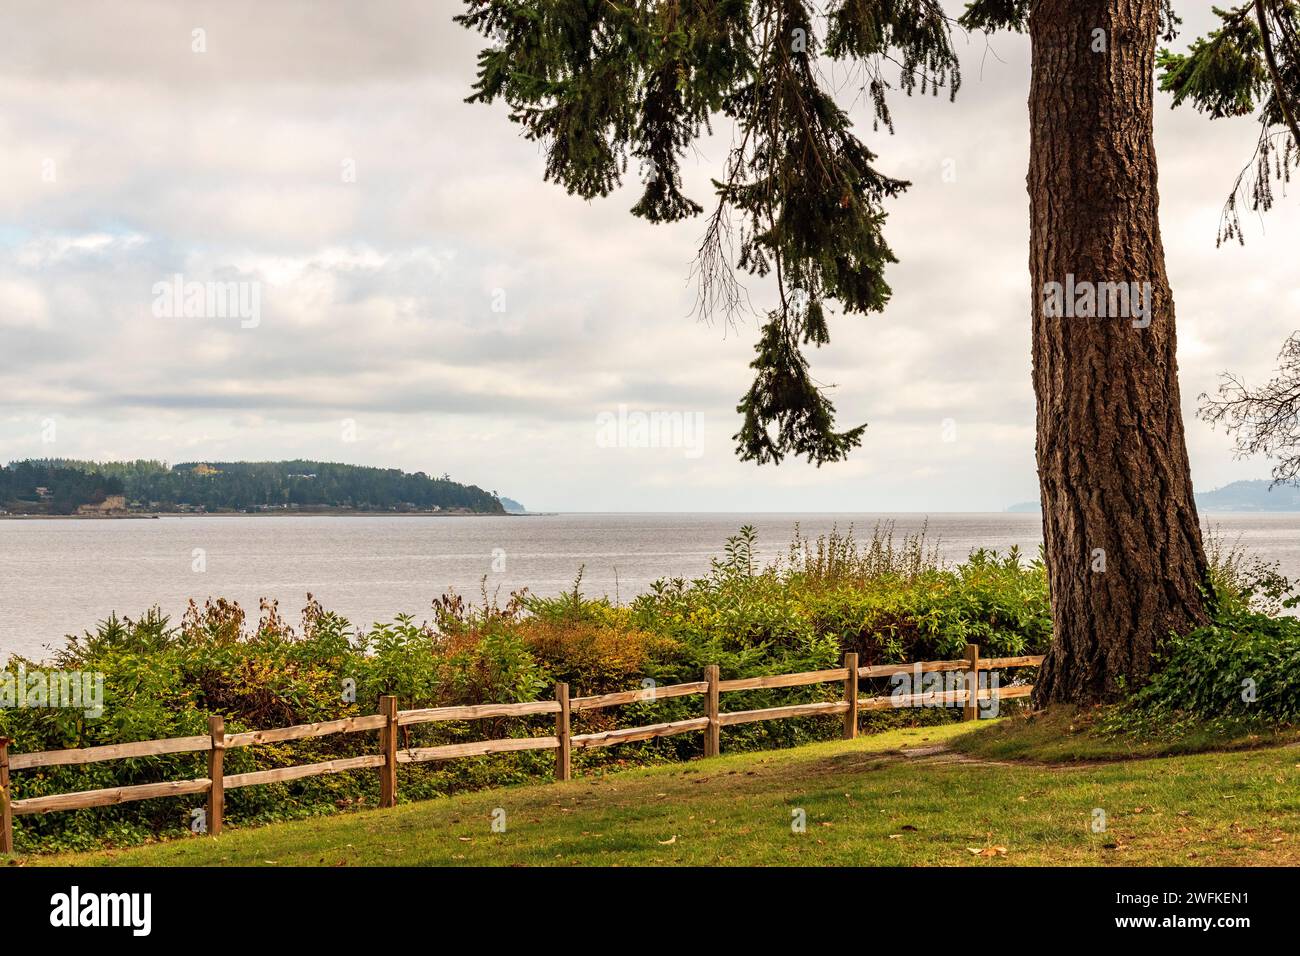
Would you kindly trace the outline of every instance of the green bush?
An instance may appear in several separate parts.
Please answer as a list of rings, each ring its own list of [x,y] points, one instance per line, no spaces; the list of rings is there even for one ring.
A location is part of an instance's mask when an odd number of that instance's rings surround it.
[[[1108,726],[1116,730],[1138,730],[1150,733],[1173,732],[1190,724],[1254,726],[1287,725],[1300,721],[1300,619],[1288,617],[1275,618],[1253,610],[1222,611],[1214,623],[1180,636],[1172,636],[1162,652],[1159,669],[1149,683],[1135,692],[1109,719]]]

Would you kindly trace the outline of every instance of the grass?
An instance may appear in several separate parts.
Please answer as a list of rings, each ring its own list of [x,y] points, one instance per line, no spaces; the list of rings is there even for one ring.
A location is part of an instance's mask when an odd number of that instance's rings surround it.
[[[1211,751],[1234,751],[1276,746],[1300,742],[1300,727],[1269,731],[1257,727],[1239,728],[1224,724],[1214,725],[1192,724],[1171,728],[1161,737],[1103,734],[1095,727],[1102,711],[1058,706],[1046,711],[1032,712],[987,724],[977,733],[960,735],[951,741],[953,749],[969,756],[993,760],[1031,760],[1047,762],[1107,761],[1183,755]]]
[[[1300,865],[1300,751],[1290,746],[1085,764],[991,763],[957,754],[980,738],[1006,746],[1015,721],[919,728],[783,751],[744,754],[550,784],[491,790],[397,807],[258,828],[228,830],[221,838],[197,837],[129,849],[16,860],[31,865],[184,865],[311,866],[400,865],[1105,865]],[[1106,832],[1092,832],[1095,808],[1106,811]],[[806,831],[792,832],[793,813],[806,813]],[[504,810],[506,831],[492,831],[493,814]]]

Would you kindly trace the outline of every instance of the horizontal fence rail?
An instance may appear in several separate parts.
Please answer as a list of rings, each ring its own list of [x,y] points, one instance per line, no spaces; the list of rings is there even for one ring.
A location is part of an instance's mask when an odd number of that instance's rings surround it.
[[[387,724],[387,717],[383,714],[372,715],[268,730],[262,730],[225,736],[226,749],[313,738],[341,733],[350,733],[384,728]]]
[[[540,701],[523,703],[478,705],[445,707],[399,712],[398,719],[399,726],[404,726],[424,723],[482,719],[504,717],[516,717],[560,712],[560,704],[556,701]]]
[[[1032,694],[1033,684],[979,688],[979,672],[1041,665],[1043,656],[1021,656],[980,659],[978,645],[967,645],[966,656],[957,660],[859,666],[857,653],[846,653],[843,668],[722,680],[717,665],[707,666],[703,681],[572,698],[567,684],[556,684],[554,700],[398,710],[396,697],[382,696],[378,714],[226,735],[223,716],[209,717],[209,735],[10,755],[10,739],[0,737],[0,853],[12,853],[14,816],[99,807],[179,795],[205,794],[207,833],[221,833],[226,790],[366,769],[379,770],[381,807],[397,805],[397,765],[503,753],[551,750],[556,752],[556,779],[571,779],[571,752],[703,731],[705,757],[719,754],[721,727],[798,717],[844,715],[844,738],[856,737],[860,713],[908,707],[962,705],[964,721],[978,719],[979,701],[1024,698]],[[182,753],[207,753],[208,777],[111,788],[15,800],[11,798],[11,772]],[[239,774],[224,774],[224,753],[231,749],[377,730],[380,753]],[[551,714],[556,718],[553,736],[517,737],[417,748],[397,746],[400,728],[422,724]],[[687,696],[704,696],[704,716],[600,732],[572,735],[571,714],[637,703],[651,703]],[[731,712],[720,711],[720,693],[796,687],[839,682],[844,686],[843,699]],[[947,689],[952,678],[940,678],[946,689],[860,698],[859,680],[962,672],[956,688]]]
[[[574,698],[571,703],[572,710],[579,711],[598,709],[639,702],[649,702],[689,695],[702,695],[708,691],[709,685],[707,681],[646,688],[634,691],[619,692],[589,697]]]
[[[209,736],[195,736],[72,749],[11,755],[9,767],[13,770],[71,765],[79,765],[113,760],[156,756],[179,753],[209,751],[213,745]]]

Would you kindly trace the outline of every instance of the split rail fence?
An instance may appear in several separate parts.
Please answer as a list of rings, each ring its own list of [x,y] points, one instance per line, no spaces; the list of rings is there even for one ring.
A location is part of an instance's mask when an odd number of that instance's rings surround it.
[[[906,707],[963,704],[963,720],[977,720],[979,700],[1027,697],[1034,688],[1029,683],[980,690],[979,672],[1041,665],[1042,655],[981,659],[978,645],[969,644],[962,660],[859,666],[857,653],[846,653],[843,667],[818,671],[721,680],[717,665],[707,666],[702,681],[570,699],[568,684],[556,684],[554,699],[533,702],[442,707],[400,711],[395,696],[382,696],[378,714],[227,735],[222,716],[209,717],[209,734],[75,749],[9,754],[10,739],[0,737],[0,853],[12,853],[14,816],[107,806],[142,800],[191,794],[205,794],[207,833],[216,836],[222,830],[226,790],[356,770],[375,769],[379,774],[381,807],[396,806],[398,765],[508,752],[554,750],[557,780],[571,779],[571,749],[593,748],[703,731],[705,757],[720,754],[720,728],[774,719],[843,714],[845,739],[857,736],[859,713]],[[207,753],[208,775],[203,778],[75,792],[17,800],[11,799],[11,772],[180,753]],[[365,731],[378,731],[380,753],[232,775],[223,773],[224,754],[231,749]],[[518,737],[418,748],[398,748],[399,729],[418,724],[554,714],[554,735]],[[572,713],[686,696],[703,696],[705,713],[698,718],[578,735],[569,732]],[[721,693],[802,686],[843,681],[844,699],[732,712],[720,710]],[[858,680],[938,672],[964,672],[961,689],[858,698]]]

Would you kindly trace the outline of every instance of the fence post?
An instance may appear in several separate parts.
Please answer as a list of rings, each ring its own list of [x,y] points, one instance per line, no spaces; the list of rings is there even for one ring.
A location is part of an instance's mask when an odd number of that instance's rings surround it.
[[[380,713],[388,719],[380,731],[380,741],[385,761],[380,767],[380,806],[384,808],[395,807],[397,800],[397,742],[399,733],[397,699],[394,695],[384,695],[380,697]]]
[[[557,780],[566,781],[571,780],[571,744],[569,684],[558,682],[555,686],[555,697],[560,706],[556,719],[556,736],[558,740],[556,775]]]
[[[720,755],[719,693],[719,666],[712,664],[705,667],[705,679],[709,684],[706,696],[706,713],[709,723],[705,730],[705,738],[704,755],[708,757]]]
[[[8,854],[13,852],[13,820],[8,747],[12,742],[10,738],[0,737],[0,854]]]
[[[858,653],[850,652],[844,655],[844,665],[847,669],[844,687],[845,697],[849,709],[845,712],[844,725],[844,739],[853,739],[857,736],[858,726]]]
[[[226,748],[224,724],[224,717],[217,715],[211,715],[208,722],[211,739],[211,748],[208,754],[208,774],[210,782],[206,812],[207,835],[214,836],[221,835],[224,811],[224,752]]]
[[[963,721],[972,721],[978,719],[979,653],[979,644],[966,644],[965,659],[967,663],[967,694],[963,708]]]

